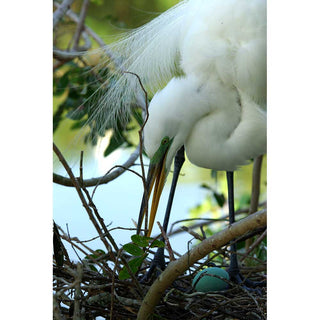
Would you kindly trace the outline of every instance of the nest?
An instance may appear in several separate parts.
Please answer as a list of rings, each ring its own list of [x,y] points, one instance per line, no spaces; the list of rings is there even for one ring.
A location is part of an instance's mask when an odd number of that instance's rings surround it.
[[[73,263],[65,256],[64,262],[59,264],[54,260],[53,272],[54,276],[54,319],[83,319],[87,320],[98,319],[136,319],[143,300],[151,285],[156,275],[146,283],[142,280],[150,267],[152,255],[144,261],[139,270],[127,280],[120,280],[118,276],[120,270],[124,267],[123,263],[131,259],[121,248],[119,252],[109,253],[97,252],[77,263]],[[187,272],[176,279],[166,290],[160,302],[155,308],[150,318],[157,319],[243,319],[247,320],[266,319],[266,286],[247,291],[243,286],[230,282],[229,289],[225,291],[205,293],[193,291],[192,280],[194,276],[201,268],[215,264],[224,267],[228,265],[229,253],[228,246],[226,246],[203,261],[191,266]],[[265,280],[266,261],[256,261],[254,267],[241,267],[241,272],[244,277],[249,276],[251,280],[258,281]],[[79,239],[68,240],[79,246]],[[118,262],[114,261],[115,256]]]

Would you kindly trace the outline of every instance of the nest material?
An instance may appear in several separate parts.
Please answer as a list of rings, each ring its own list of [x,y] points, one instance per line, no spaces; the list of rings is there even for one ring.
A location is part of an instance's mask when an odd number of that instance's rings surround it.
[[[136,319],[142,301],[151,284],[143,284],[140,280],[148,269],[151,261],[146,261],[143,270],[136,273],[136,282],[132,279],[124,280],[119,280],[116,272],[108,266],[114,265],[113,261],[108,260],[108,254],[98,260],[106,266],[103,271],[96,270],[86,261],[78,264],[66,263],[62,266],[58,266],[54,263],[53,271],[54,275],[54,319],[81,319],[89,320],[101,317],[107,319]],[[261,288],[259,292],[245,290],[240,286],[231,283],[231,288],[225,292],[205,293],[194,292],[191,283],[194,275],[201,265],[191,267],[188,275],[182,275],[167,290],[160,303],[154,310],[153,319],[160,319],[242,319],[247,320],[266,319],[266,288]],[[245,277],[250,274],[250,279],[259,281],[266,279],[261,270],[265,270],[265,263],[261,261],[261,265],[242,269],[242,273]],[[225,247],[225,254],[228,254]],[[223,253],[222,249],[219,254]]]

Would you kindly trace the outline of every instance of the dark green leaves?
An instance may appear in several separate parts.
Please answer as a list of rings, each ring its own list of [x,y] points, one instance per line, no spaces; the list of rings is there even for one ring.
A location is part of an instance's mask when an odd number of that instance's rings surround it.
[[[133,235],[132,237],[131,235],[131,240],[137,245],[141,247],[147,247],[149,244],[149,240],[153,239],[152,238],[144,236],[137,235]]]
[[[132,273],[135,274],[139,269],[144,260],[147,256],[147,254],[145,254],[140,257],[135,258],[129,261],[128,264],[129,267]],[[131,277],[126,267],[124,267],[119,273],[119,279],[122,280],[128,279]]]
[[[151,248],[157,247],[161,247],[164,248],[165,246],[164,242],[156,239],[157,240],[154,240],[151,244]]]
[[[206,184],[202,184],[201,187],[210,190],[212,193],[213,197],[216,201],[219,207],[223,207],[225,203],[226,200],[224,195],[225,194],[216,192],[213,188]],[[216,171],[211,171],[214,172]]]
[[[55,109],[53,117],[53,131],[55,132],[59,127],[60,123],[67,118],[73,122],[69,128],[73,130],[79,130],[85,127],[89,129],[84,136],[84,142],[96,145],[98,141],[99,137],[104,137],[109,129],[111,134],[109,145],[103,155],[107,156],[119,148],[127,148],[134,145],[128,138],[128,132],[134,129],[143,122],[140,109],[132,111],[132,119],[127,118],[125,123],[118,119],[118,123],[111,126],[107,119],[107,112],[101,112],[101,105],[100,101],[101,91],[109,91],[115,83],[109,73],[109,69],[105,68],[93,68],[85,66],[79,62],[79,64],[72,61],[65,64],[55,70],[53,82],[53,93],[59,104]],[[129,123],[134,123],[135,127],[129,127]],[[130,122],[133,118],[135,120]]]
[[[213,192],[213,195],[215,199],[216,200],[218,205],[221,207],[223,207],[223,204],[224,206],[226,200],[224,194],[215,192]]]
[[[130,254],[134,256],[140,256],[144,254],[144,253],[143,249],[142,249],[135,244],[130,243],[123,245],[123,249],[129,253]]]
[[[135,274],[139,269],[145,259],[147,258],[148,254],[146,251],[146,249],[157,247],[163,247],[165,246],[164,242],[150,237],[136,235],[131,236],[132,243],[125,244],[123,247],[124,250],[131,255],[135,257],[128,261],[128,266],[132,274]],[[119,273],[119,279],[122,280],[128,279],[131,277],[129,271],[125,265]]]

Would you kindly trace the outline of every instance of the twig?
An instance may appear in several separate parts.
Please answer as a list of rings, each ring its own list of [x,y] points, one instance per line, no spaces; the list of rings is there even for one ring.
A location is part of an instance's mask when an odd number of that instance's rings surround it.
[[[53,319],[56,320],[62,320],[64,319],[61,314],[60,308],[59,307],[59,303],[56,295],[53,295]]]
[[[161,231],[161,233],[165,241],[169,255],[170,261],[172,261],[176,260],[174,256],[172,248],[169,240],[166,234],[159,221],[157,221],[158,226]]]
[[[59,5],[57,10],[53,13],[53,28],[55,28],[60,19],[63,17],[70,8],[72,3],[75,1],[73,0],[64,0],[61,5]],[[55,5],[57,4],[55,3],[54,3]]]
[[[117,178],[124,172],[134,164],[136,160],[139,156],[140,150],[140,146],[138,146],[135,150],[125,162],[120,166],[116,169],[106,175],[99,177],[94,178],[86,179],[82,181],[82,186],[86,187],[90,187],[110,183],[108,182],[112,181]],[[53,182],[64,186],[73,187],[74,185],[72,181],[72,179],[53,173]]]
[[[189,228],[185,226],[182,226],[181,229],[182,230],[188,233],[196,239],[202,241],[204,240],[204,237],[199,235],[199,234],[193,231]]]
[[[78,263],[77,266],[77,271],[75,279],[75,288],[74,307],[73,320],[81,320],[80,308],[81,296],[81,285],[83,273],[83,268],[81,263]]]
[[[178,220],[172,223],[168,235],[170,236],[178,234],[184,231],[180,228],[177,229],[172,231],[172,230],[174,226],[175,225],[179,223],[193,221],[203,221],[188,227],[190,229],[194,229],[202,226],[206,226],[216,222],[219,222],[228,221],[228,215],[225,215],[220,218],[216,219],[210,218],[196,218],[184,219]],[[235,215],[238,215],[249,212],[249,208],[245,209],[238,209],[235,213]],[[266,201],[259,203],[259,207],[265,207],[266,205]]]
[[[80,262],[81,260],[81,259],[77,251],[75,250],[73,242],[70,241],[69,243],[70,243],[72,248],[79,260]],[[71,239],[69,229],[68,224],[66,224],[67,232],[69,239]]]
[[[67,172],[75,188],[84,207],[87,212],[90,219],[99,235],[101,240],[104,244],[106,248],[109,253],[111,252],[112,254],[112,250],[109,244],[106,240],[102,232],[100,227],[95,218],[81,190],[81,188],[78,181],[75,177],[71,169],[60,151],[54,143],[53,144],[53,149],[57,156]]]
[[[121,248],[118,252],[115,263],[112,275],[111,295],[110,310],[110,320],[112,320],[113,316],[114,299],[115,289],[115,280],[116,270],[118,263],[119,257],[122,252],[122,250]]]
[[[143,178],[140,174],[133,170],[128,168],[121,165],[116,165],[110,169],[105,175],[107,175],[115,169],[120,168],[124,170],[124,171],[128,171],[135,174],[136,175],[140,178],[143,179]],[[95,192],[97,188],[100,184],[97,184],[94,189],[92,193],[92,197],[93,197]]]
[[[81,58],[83,56],[84,52],[90,49],[91,47],[91,43],[90,39],[86,33],[84,32],[83,31],[82,35],[85,42],[84,46],[80,47],[78,51],[74,50],[62,50],[55,47],[53,47],[53,57],[58,60],[64,62],[66,62],[77,58]]]
[[[255,241],[248,249],[245,254],[241,259],[241,261],[244,261],[253,250],[261,243],[266,236],[267,232],[267,230],[265,230]]]
[[[96,254],[96,252],[87,246],[81,241],[77,238],[75,237],[71,238],[68,234],[67,236],[59,225],[58,227],[59,229],[62,233],[61,238],[65,240],[71,244],[71,246],[76,248],[80,251],[86,256],[87,256],[91,253],[92,254]],[[113,272],[107,264],[105,266],[98,261],[92,257],[91,256],[91,260],[100,267],[100,268],[106,272]],[[74,242],[74,241],[77,242],[83,246],[89,252],[87,252],[75,243]],[[77,253],[76,251],[77,257],[78,255],[79,260],[81,260]]]
[[[124,73],[132,74],[132,75],[136,76],[140,85],[140,86],[144,93],[145,101],[144,99],[145,107],[146,108],[143,109],[145,114],[144,121],[138,133],[139,133],[139,141],[140,151],[139,155],[140,161],[141,170],[143,179],[144,193],[143,197],[146,197],[148,190],[147,191],[146,178],[143,162],[143,153],[142,155],[143,147],[143,131],[149,117],[148,104],[148,97],[147,92],[144,87],[140,78],[136,73],[125,71]],[[146,198],[145,205],[145,229],[147,229],[148,213],[148,199]]]
[[[118,248],[116,243],[113,238],[110,234],[107,228],[104,223],[104,221],[101,217],[95,205],[92,200],[88,191],[86,188],[83,188],[83,190],[86,195],[88,199],[88,203],[91,208],[92,208],[94,213],[100,224],[104,232],[103,237],[106,236],[112,245],[115,250],[118,251]],[[110,251],[109,249],[108,252],[112,260],[115,261],[115,257],[113,253],[111,248],[109,247]]]
[[[79,47],[78,47],[82,31],[83,31],[85,19],[87,14],[87,12],[89,5],[89,0],[83,0],[83,2],[80,13],[79,17],[79,21],[78,21],[76,30],[74,36],[74,42],[73,49],[75,50],[79,50]]]

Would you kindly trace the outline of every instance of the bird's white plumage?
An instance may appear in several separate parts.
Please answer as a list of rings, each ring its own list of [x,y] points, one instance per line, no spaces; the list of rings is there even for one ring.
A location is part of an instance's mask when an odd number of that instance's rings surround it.
[[[250,159],[266,152],[266,5],[265,0],[190,0],[182,2],[139,29],[127,35],[112,47],[124,58],[121,68],[138,74],[146,87],[155,90],[169,81],[167,85],[153,97],[149,109],[149,118],[144,131],[146,152],[152,158],[165,135],[174,139],[168,153],[166,166],[169,167],[177,150],[184,144],[189,160],[198,166],[220,170],[233,170]],[[127,109],[132,99],[141,89],[136,78],[125,73],[118,82],[103,98],[109,107],[99,109],[112,115],[119,111],[117,104],[121,99],[121,108]]]

